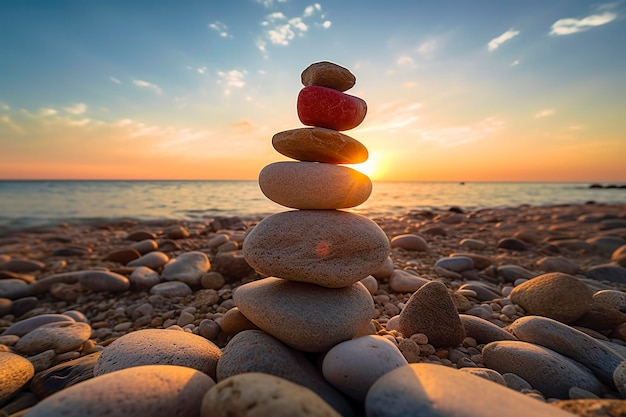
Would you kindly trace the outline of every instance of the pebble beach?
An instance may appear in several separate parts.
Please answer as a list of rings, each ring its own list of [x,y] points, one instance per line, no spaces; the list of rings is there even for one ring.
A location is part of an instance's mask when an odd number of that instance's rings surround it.
[[[412,401],[441,402],[462,410],[447,409],[442,415],[485,416],[505,407],[507,415],[527,415],[529,404],[543,405],[534,415],[555,415],[560,409],[575,415],[625,415],[626,376],[626,205],[592,204],[541,207],[523,206],[465,212],[461,207],[439,211],[409,211],[403,216],[373,219],[384,231],[392,247],[389,258],[376,273],[362,280],[374,306],[367,324],[357,336],[321,353],[304,352],[278,341],[242,315],[232,298],[238,287],[264,279],[245,262],[240,250],[246,234],[257,223],[234,217],[223,217],[203,222],[122,222],[72,226],[64,225],[12,232],[0,238],[0,402],[2,415],[129,415],[155,409],[154,415],[221,415],[205,397],[210,391],[217,402],[239,404],[220,383],[247,384],[232,377],[254,373],[262,388],[243,390],[267,405],[276,398],[301,398],[295,393],[305,387],[302,397],[315,415],[400,415]],[[329,306],[324,317],[308,316],[304,308],[281,308],[283,328],[290,322],[288,315],[331,324],[342,319],[341,306]],[[400,332],[405,314],[424,318],[411,335]],[[55,399],[75,414],[46,414],[44,405]],[[411,394],[402,380],[429,380],[433,385]],[[285,299],[274,299],[266,308],[284,307]],[[179,384],[197,378],[194,389],[182,389]],[[380,414],[376,406],[390,411],[397,405],[399,414]],[[146,375],[123,371],[141,365]],[[305,338],[297,328],[286,330]],[[279,380],[262,381],[272,375]],[[385,406],[385,396],[394,400]]]

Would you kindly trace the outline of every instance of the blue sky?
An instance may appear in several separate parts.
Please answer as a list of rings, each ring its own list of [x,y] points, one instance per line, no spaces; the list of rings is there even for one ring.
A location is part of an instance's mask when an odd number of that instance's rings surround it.
[[[626,46],[626,2],[560,1],[339,1],[321,2],[293,0],[177,1],[27,1],[8,0],[0,3],[0,149],[0,178],[166,178],[253,179],[265,164],[283,158],[272,150],[270,142],[273,133],[301,126],[294,108],[302,70],[314,61],[329,60],[349,68],[357,77],[357,85],[347,93],[359,96],[368,102],[368,115],[361,126],[346,133],[365,143],[373,156],[365,170],[375,178],[402,180],[626,180],[622,155],[626,154]]]

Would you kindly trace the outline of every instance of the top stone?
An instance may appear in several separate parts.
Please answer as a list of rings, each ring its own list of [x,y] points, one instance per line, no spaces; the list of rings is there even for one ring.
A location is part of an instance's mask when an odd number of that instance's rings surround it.
[[[337,90],[342,92],[351,88],[355,85],[356,79],[354,75],[346,68],[330,62],[323,61],[321,62],[313,63],[302,72],[301,77],[302,84],[305,86],[321,86]]]

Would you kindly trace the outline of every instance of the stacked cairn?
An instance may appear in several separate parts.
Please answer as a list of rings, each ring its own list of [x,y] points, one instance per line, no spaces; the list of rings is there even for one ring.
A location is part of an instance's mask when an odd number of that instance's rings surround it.
[[[343,93],[355,84],[356,79],[348,69],[329,62],[319,62],[311,65],[302,72],[302,82],[305,87],[298,93],[297,108],[299,119],[306,127],[277,133],[272,140],[273,147],[280,153],[295,160],[271,163],[262,169],[259,176],[260,188],[267,198],[285,207],[296,209],[271,215],[257,224],[246,237],[243,246],[244,257],[252,267],[266,278],[243,285],[234,292],[234,301],[241,313],[262,330],[289,346],[304,352],[322,352],[363,332],[371,322],[374,306],[371,295],[360,280],[377,271],[390,254],[389,239],[377,224],[364,216],[339,210],[356,206],[366,201],[372,191],[372,182],[367,176],[342,164],[362,163],[369,157],[366,147],[358,141],[339,132],[357,127],[364,119],[368,107],[363,99]]]

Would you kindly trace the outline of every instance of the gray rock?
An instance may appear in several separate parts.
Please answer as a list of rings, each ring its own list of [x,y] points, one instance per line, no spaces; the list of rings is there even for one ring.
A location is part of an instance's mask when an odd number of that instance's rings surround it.
[[[285,343],[297,349],[308,352],[320,352],[328,349],[340,342],[350,339],[369,323],[373,316],[374,304],[371,296],[366,288],[359,282],[348,287],[334,289],[271,277],[245,284],[237,288],[233,295],[233,300],[241,312],[252,322],[260,328]]]
[[[75,320],[70,316],[62,314],[43,314],[41,315],[32,317],[25,319],[13,324],[2,333],[2,335],[16,335],[21,337],[35,329],[43,325],[56,322],[74,322]]]
[[[403,234],[392,237],[390,244],[392,248],[399,248],[412,251],[428,251],[428,245],[425,239],[419,235],[411,234]]]
[[[57,354],[77,350],[90,338],[92,329],[89,324],[78,322],[70,321],[61,321],[45,324],[34,329],[20,338],[15,346],[15,350],[19,353],[27,355],[34,355],[47,350],[53,350]]]
[[[537,273],[516,265],[502,265],[497,267],[497,271],[498,275],[508,282],[512,283],[519,279],[530,279],[535,277],[538,275]]]
[[[413,293],[425,284],[431,281],[425,278],[420,277],[403,270],[399,269],[394,269],[391,273],[389,277],[389,285],[392,290],[398,292]]]
[[[29,295],[29,285],[24,281],[20,279],[12,278],[6,279],[0,279],[0,297],[9,299],[13,300],[24,297]]]
[[[487,344],[482,351],[484,365],[501,373],[515,373],[530,383],[532,387],[538,390],[546,397],[565,399],[569,399],[569,389],[574,386],[584,389],[598,395],[602,394],[602,387],[600,383],[590,370],[579,363],[550,349],[530,343],[518,341],[498,341]]]
[[[86,270],[84,271],[80,271],[78,278],[78,282],[83,286],[93,291],[118,292],[127,291],[130,287],[129,279],[124,276],[113,272],[100,270]]]
[[[465,336],[465,332],[458,313],[445,285],[437,281],[431,281],[420,288],[413,294],[400,314],[399,323],[399,330],[407,338],[416,333],[422,333],[428,336],[429,343],[436,347],[454,347],[461,343]]]
[[[593,266],[589,268],[585,271],[585,275],[590,278],[600,281],[607,281],[617,283],[626,284],[626,268],[618,265],[607,264],[605,265],[599,265]]]
[[[131,261],[126,266],[132,267],[145,266],[152,269],[156,269],[160,268],[166,264],[169,260],[168,255],[160,251],[154,251],[146,253],[139,258]]]
[[[487,320],[472,315],[460,314],[459,317],[466,331],[466,335],[475,339],[480,344],[485,344],[496,341],[503,340],[518,340],[515,336]]]
[[[181,254],[172,261],[167,264],[163,269],[161,276],[165,281],[180,281],[192,286],[199,286],[202,277],[211,267],[210,261],[205,253],[197,251],[194,251]]]
[[[230,341],[224,350],[217,367],[217,381],[220,382],[234,375],[251,372],[259,372],[274,375],[305,387],[315,392],[334,408],[342,415],[353,415],[353,411],[347,400],[323,378],[322,374],[309,362],[301,352],[285,345],[275,338],[260,330],[246,330],[235,335]]]
[[[436,261],[435,266],[456,272],[461,272],[474,269],[474,263],[472,259],[468,257],[462,256],[454,256],[456,257],[441,258]]]
[[[243,253],[248,264],[263,274],[335,288],[346,287],[373,273],[383,264],[390,252],[389,241],[386,235],[375,222],[363,216],[337,210],[296,210],[275,214],[265,218],[250,231],[243,244]]]
[[[139,266],[132,272],[129,278],[130,283],[132,288],[139,291],[145,290],[148,291],[154,286],[161,282],[161,278],[157,272],[147,267],[143,266]]]
[[[161,295],[171,297],[180,297],[190,295],[194,292],[192,290],[188,285],[183,282],[177,281],[172,281],[168,282],[164,282],[154,285],[150,290],[150,295]]]
[[[217,363],[221,355],[221,350],[214,344],[205,338],[191,333],[162,329],[145,329],[129,333],[117,339],[105,348],[102,354],[98,359],[94,369],[94,375],[98,376],[134,366],[163,364],[183,366],[201,371],[215,379]]]
[[[408,416],[433,417],[476,417],[493,416],[522,417],[571,417],[571,415],[548,404],[538,401],[501,385],[468,373],[440,365],[420,363],[405,366],[394,370],[381,377],[372,387],[368,393],[365,402],[365,414],[370,417],[404,417]]]
[[[544,257],[538,260],[536,264],[539,269],[544,272],[560,272],[572,275],[574,275],[580,272],[580,266],[567,258],[561,257],[549,256],[551,257]]]
[[[520,340],[546,347],[587,366],[596,376],[602,382],[610,386],[613,385],[613,374],[618,365],[626,359],[617,352],[612,350],[592,337],[578,330],[554,320],[539,316],[526,316],[517,320],[509,326],[509,330]]]
[[[70,387],[44,399],[28,411],[24,416],[33,417],[106,417],[114,415],[118,417],[151,416],[151,417],[198,416],[203,396],[215,383],[209,376],[197,370],[185,367],[170,365],[147,365],[122,370],[90,379]]]

